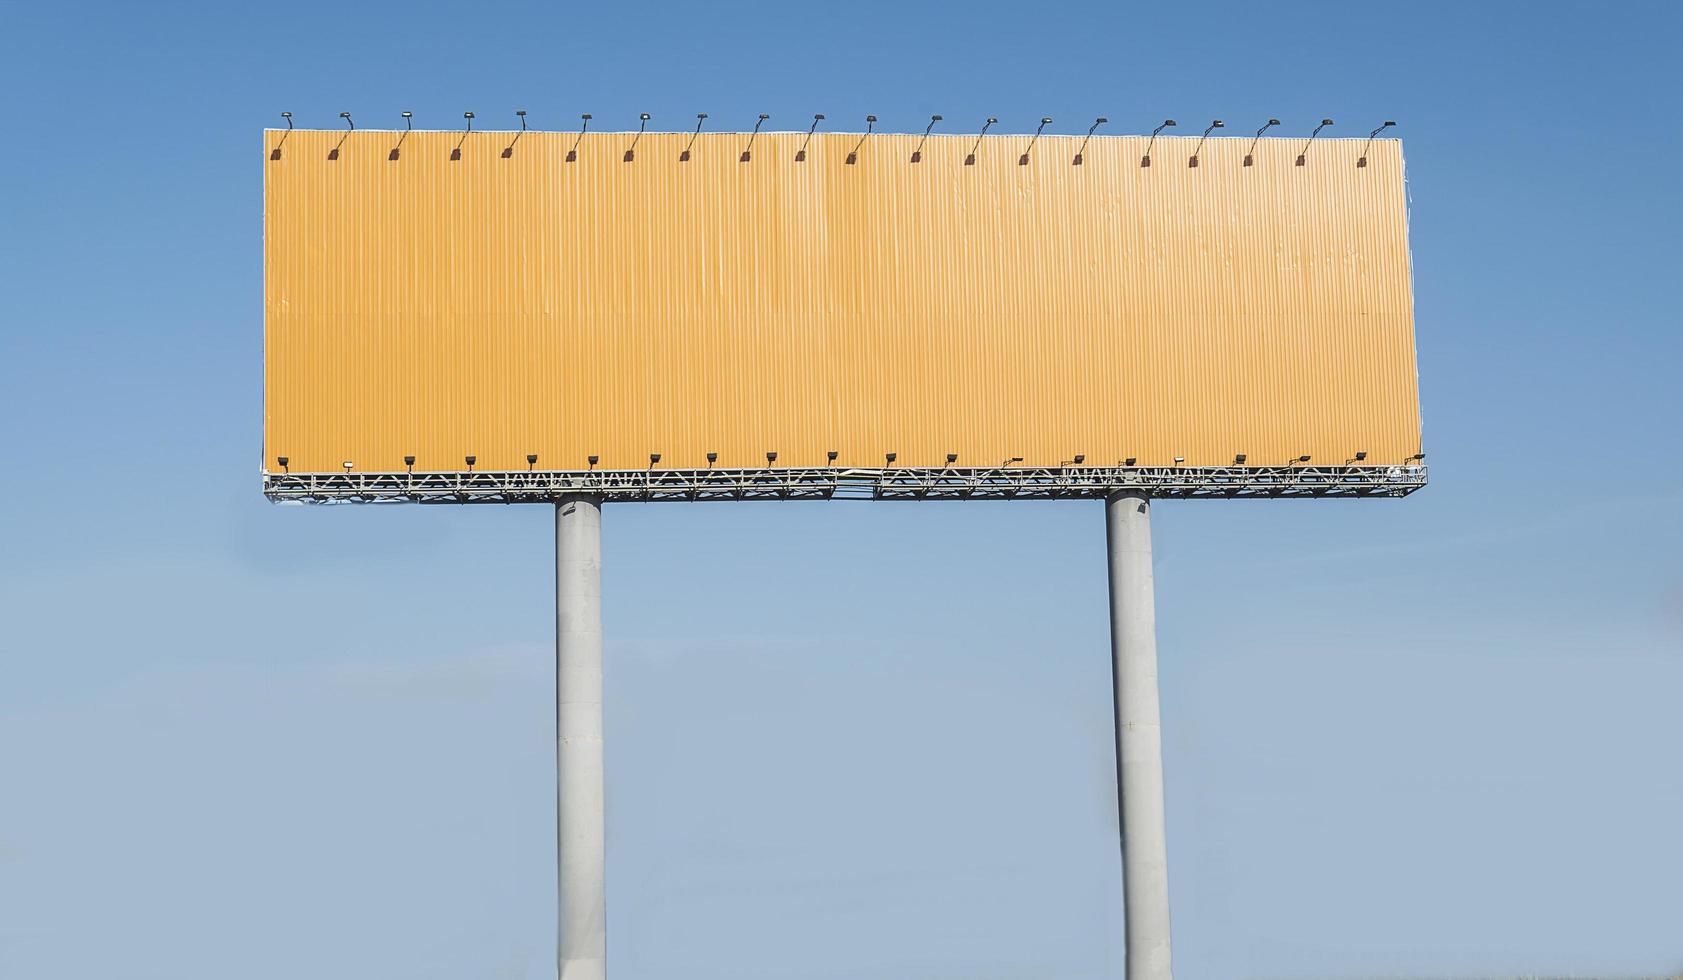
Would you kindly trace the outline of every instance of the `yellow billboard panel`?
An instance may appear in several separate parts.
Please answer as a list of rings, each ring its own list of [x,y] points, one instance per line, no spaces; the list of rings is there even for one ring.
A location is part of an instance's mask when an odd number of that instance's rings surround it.
[[[1363,453],[1370,463],[1394,464],[1419,451],[1420,435],[1403,162],[1397,141],[1348,140],[1298,140],[1209,139],[1161,138],[1124,137],[1080,138],[930,137],[914,162],[919,136],[780,133],[748,135],[489,133],[297,131],[265,133],[265,471],[315,473],[406,471],[489,471],[601,469],[686,468],[725,467],[794,466],[915,467],[1085,464],[1278,466],[1305,455],[1334,466]]]

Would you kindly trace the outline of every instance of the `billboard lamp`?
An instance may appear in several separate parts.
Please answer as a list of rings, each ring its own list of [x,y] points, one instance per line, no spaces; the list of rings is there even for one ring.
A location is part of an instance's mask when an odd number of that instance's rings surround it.
[[[1248,167],[1253,165],[1254,159],[1254,150],[1262,135],[1270,128],[1281,124],[1277,118],[1269,118],[1264,126],[1256,131],[1251,145],[1248,149],[1243,161],[1243,166]]]
[[[1099,116],[1095,120],[1087,132],[1072,161],[1072,165],[1079,166],[1083,164],[1084,156],[1084,150],[1094,132],[1100,125],[1108,122],[1107,117]]]
[[[340,149],[348,137],[349,133],[354,131],[355,127],[349,111],[342,111],[339,116],[345,120],[348,126],[347,134],[341,136],[341,138],[329,152],[328,157],[329,161],[338,160],[340,153]]]
[[[946,463],[950,466],[957,462],[958,456],[956,453],[948,453],[946,456]]]
[[[277,456],[277,462],[285,472],[289,473],[289,457],[285,456]]]
[[[471,472],[477,461],[476,455],[466,455],[464,458],[467,468]]]
[[[1203,132],[1198,143],[1195,147],[1194,152],[1189,159],[1188,168],[1196,168],[1199,164],[1199,156],[1202,147],[1213,130],[1224,127],[1224,121],[1216,118]]]
[[[526,133],[528,129],[526,119],[527,111],[523,109],[517,109],[516,113],[520,123],[520,129],[515,135],[508,146],[504,148],[501,156],[505,159],[512,157],[515,144],[517,144],[520,138]]]
[[[1151,136],[1146,152],[1142,156],[1140,166],[1143,168],[1151,166],[1151,161],[1150,152],[1154,145],[1155,140],[1163,129],[1178,125],[1175,119],[1167,119],[1153,130]]]
[[[996,117],[989,116],[986,120],[984,125],[978,134],[977,139],[970,152],[963,163],[967,166],[974,165],[976,161],[976,154],[982,140],[989,128],[998,121]]]
[[[751,157],[751,147],[763,123],[769,118],[769,114],[760,113],[758,117],[748,143],[745,147],[740,156],[740,162],[746,163],[750,161]]]
[[[1365,168],[1367,164],[1367,152],[1375,138],[1386,129],[1396,126],[1396,122],[1392,120],[1386,120],[1378,127],[1371,131],[1356,164],[1357,168]]]
[[[634,150],[637,143],[646,130],[647,123],[651,117],[649,113],[644,112],[639,114],[640,124],[637,133],[623,155],[623,162],[632,162],[634,159]]]
[[[281,116],[285,119],[287,126],[287,130],[281,137],[272,151],[269,158],[271,160],[277,160],[281,158],[282,152],[282,147],[290,134],[294,127],[291,111],[282,111]]]
[[[910,157],[910,162],[914,164],[921,162],[922,157],[922,149],[933,127],[936,122],[942,121],[943,116],[939,114],[933,114],[919,143]]]
[[[837,451],[827,451],[827,461],[833,465],[836,461],[839,455]]]
[[[461,138],[451,152],[450,159],[453,161],[459,161],[462,155],[461,149],[466,139],[471,133],[472,122],[475,114],[471,111],[465,111],[463,115],[466,122],[465,128]]]
[[[706,452],[706,459],[710,469],[717,461],[718,456],[717,452]]]
[[[1023,166],[1028,164],[1032,148],[1046,126],[1052,122],[1052,117],[1042,117],[1038,127],[1024,151],[1019,158],[1019,165]]]
[[[1246,454],[1236,454],[1234,458],[1234,465],[1244,465],[1247,459]]]
[[[795,157],[795,162],[804,162],[806,159],[807,147],[810,142],[819,122],[826,118],[824,114],[820,113],[815,113],[807,135]]]
[[[600,459],[598,455],[592,454],[587,457],[588,468],[593,470],[596,464],[598,464]]]
[[[776,451],[769,451],[765,454],[768,464],[774,464],[778,455]]]
[[[576,162],[578,146],[582,141],[582,137],[587,131],[589,122],[593,117],[591,113],[581,113],[581,128],[576,138],[565,159],[569,163]]]
[[[388,161],[395,161],[399,159],[402,144],[413,128],[412,119],[413,115],[411,111],[405,110],[400,113],[406,124],[406,129],[401,133],[397,142],[388,153]]]
[[[528,465],[529,471],[534,468],[538,458],[538,454],[527,454],[526,458]]]
[[[404,455],[403,460],[409,472],[412,472],[416,457],[413,455]]]
[[[1334,124],[1334,120],[1330,118],[1323,118],[1320,123],[1312,132],[1310,136],[1306,141],[1295,162],[1295,165],[1300,167],[1306,165],[1306,154],[1309,146],[1323,128]]]
[[[894,464],[897,458],[897,453],[893,452],[887,452],[885,456],[886,463],[890,465]]]
[[[856,164],[858,151],[863,145],[868,136],[872,134],[877,117],[873,114],[866,115],[867,129],[853,149],[848,155],[845,161],[846,164],[851,165]]]
[[[697,121],[696,128],[689,141],[680,155],[679,162],[687,162],[691,157],[691,149],[696,139],[700,133],[705,119],[709,117],[707,112],[697,113]]]

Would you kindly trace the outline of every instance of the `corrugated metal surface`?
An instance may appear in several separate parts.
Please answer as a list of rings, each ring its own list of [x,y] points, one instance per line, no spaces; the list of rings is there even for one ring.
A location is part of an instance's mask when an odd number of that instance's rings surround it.
[[[681,163],[688,134],[645,134],[627,162],[628,134],[526,133],[505,157],[511,134],[412,132],[391,159],[397,133],[301,131],[265,134],[266,468],[288,455],[292,471],[399,470],[410,453],[418,470],[459,470],[470,453],[484,470],[521,470],[534,452],[542,469],[645,467],[655,451],[666,467],[759,465],[774,450],[780,465],[821,465],[833,449],[840,465],[877,466],[893,451],[901,465],[996,465],[1012,456],[1048,466],[1084,453],[1090,465],[1135,456],[1143,464],[1223,465],[1242,452],[1252,465],[1276,465],[1301,454],[1336,463],[1366,450],[1372,463],[1396,462],[1419,449],[1419,423],[1401,147],[1376,140],[1358,169],[1362,140],[1317,140],[1299,168],[1300,140],[1262,140],[1246,168],[1247,139],[1210,140],[1189,168],[1194,139],[1157,139],[1150,167],[1140,167],[1144,137],[1094,138],[1075,167],[1076,138],[1042,137],[1022,166],[1026,136],[989,137],[965,165],[975,137],[932,137],[913,165],[914,135],[817,135],[797,163],[804,134],[761,134],[743,163],[744,135],[702,135]]]

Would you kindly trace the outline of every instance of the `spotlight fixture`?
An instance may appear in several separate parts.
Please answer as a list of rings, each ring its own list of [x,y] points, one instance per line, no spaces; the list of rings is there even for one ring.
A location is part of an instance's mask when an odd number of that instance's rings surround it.
[[[622,162],[633,162],[635,147],[646,130],[647,124],[651,117],[649,113],[644,112],[639,114],[640,123],[639,128],[632,141],[622,156]]]
[[[957,462],[958,456],[956,453],[948,453],[946,456],[946,463],[950,466]]]
[[[687,162],[691,157],[691,149],[695,141],[699,136],[705,120],[709,114],[705,112],[699,112],[696,117],[697,119],[696,128],[689,141],[681,153],[679,158],[679,162]]]
[[[867,126],[866,132],[862,135],[859,141],[845,159],[846,165],[853,165],[857,163],[859,151],[868,137],[872,135],[877,117],[873,114],[868,114],[866,118]]]
[[[1216,129],[1225,127],[1224,121],[1216,118],[1204,131],[1188,162],[1188,168],[1196,168],[1199,164],[1199,154],[1210,133]]]
[[[765,454],[768,464],[774,464],[777,458],[778,454],[776,451],[769,451]]]
[[[1273,118],[1269,118],[1265,125],[1256,131],[1251,145],[1248,149],[1243,161],[1243,166],[1248,167],[1252,166],[1254,161],[1254,150],[1261,137],[1269,128],[1280,125],[1280,120]]]
[[[769,119],[769,115],[765,113],[760,113],[755,124],[749,140],[742,152],[739,159],[743,163],[750,162],[752,145],[765,121]]]
[[[827,461],[832,464],[834,464],[838,458],[839,454],[837,451],[827,451]]]
[[[343,468],[348,472],[353,468],[354,464],[353,462],[347,460],[342,463]]]
[[[894,464],[897,458],[897,453],[893,452],[887,452],[885,456],[886,463],[890,465]]]
[[[1368,455],[1366,451],[1358,451],[1352,458],[1346,461],[1345,465],[1348,465],[1353,462],[1361,462],[1366,460]]]
[[[589,468],[593,469],[599,462],[599,456],[592,454],[587,457],[587,461]]]
[[[911,155],[910,162],[914,164],[919,163],[922,158],[922,149],[928,138],[935,124],[943,119],[943,116],[939,114],[932,114],[923,136]]]
[[[411,473],[416,459],[415,455],[405,455],[403,459],[406,467]]]
[[[1244,465],[1247,459],[1246,454],[1236,454],[1234,458],[1234,465]]]
[[[1140,166],[1144,168],[1152,166],[1150,152],[1154,145],[1156,139],[1163,129],[1178,125],[1175,119],[1166,119],[1153,130],[1145,153],[1141,159]]]
[[[400,113],[406,125],[406,129],[400,134],[397,142],[388,153],[388,160],[395,161],[400,158],[401,145],[413,129],[413,115],[411,111],[405,110]]]
[[[1287,465],[1288,467],[1298,463],[1306,463],[1310,461],[1311,456],[1307,454],[1303,454],[1287,461]]]
[[[984,125],[978,134],[978,137],[970,152],[964,160],[964,165],[968,166],[976,164],[976,155],[983,138],[990,127],[998,122],[997,117],[989,116],[986,120]]]
[[[1127,457],[1123,462],[1123,466],[1131,467],[1135,466],[1137,461],[1137,457]]]
[[[1089,128],[1072,161],[1072,165],[1079,166],[1083,164],[1084,160],[1084,150],[1094,132],[1099,126],[1108,122],[1107,117],[1099,116]]]
[[[470,472],[477,461],[476,455],[467,455],[464,457],[468,469]]]
[[[277,456],[277,464],[286,472],[289,472],[289,457],[285,456]]]
[[[1385,120],[1382,125],[1371,131],[1356,164],[1357,168],[1365,168],[1367,164],[1367,152],[1375,138],[1386,129],[1396,126],[1396,122],[1392,120]]]
[[[652,467],[660,462],[662,457],[660,453],[651,453],[649,456],[650,467]]]
[[[462,159],[462,147],[472,130],[472,125],[475,114],[471,111],[465,111],[463,115],[465,122],[465,128],[461,137],[451,152],[450,161],[458,161]]]
[[[571,163],[578,159],[578,148],[583,136],[587,132],[589,123],[593,118],[592,113],[581,113],[581,127],[573,145],[569,150],[565,158],[566,162]]]
[[[1426,455],[1423,451],[1410,456],[1405,459],[1404,463],[1422,462],[1426,457]]]
[[[805,162],[807,154],[807,147],[810,142],[812,137],[816,130],[818,123],[826,118],[824,113],[815,113],[808,133],[800,148],[795,156],[795,162]]]
[[[276,144],[269,157],[270,160],[277,160],[281,159],[283,146],[290,133],[294,128],[292,112],[288,111],[282,111],[281,115],[286,121],[287,129]]]
[[[1181,465],[1185,463],[1185,457],[1181,456],[1174,457],[1174,462],[1177,466]]]
[[[1038,139],[1045,127],[1053,121],[1051,116],[1041,118],[1039,125],[1026,148],[1019,158],[1018,162],[1020,166],[1025,166],[1029,163],[1030,155],[1033,145]]]
[[[529,470],[536,466],[535,465],[538,459],[537,454],[527,454],[526,458]]]
[[[1059,466],[1078,465],[1083,465],[1085,461],[1085,454],[1076,454],[1072,459],[1063,461],[1060,462]]]
[[[347,134],[342,136],[330,151],[326,157],[331,161],[339,159],[340,154],[340,150],[348,136],[349,133],[355,131],[355,126],[350,113],[347,111],[342,111],[339,115],[346,122],[348,127]]]
[[[1312,142],[1318,135],[1320,131],[1326,127],[1334,124],[1334,120],[1330,118],[1323,118],[1320,123],[1312,132],[1310,136],[1306,141],[1295,162],[1295,165],[1300,167],[1306,165],[1306,156],[1307,150]]]
[[[1022,463],[1024,458],[1020,456],[1014,456],[1003,461],[1001,465],[1002,468],[1007,467],[1015,463]]]
[[[706,458],[709,468],[710,468],[717,462],[718,456],[717,452],[706,452]]]

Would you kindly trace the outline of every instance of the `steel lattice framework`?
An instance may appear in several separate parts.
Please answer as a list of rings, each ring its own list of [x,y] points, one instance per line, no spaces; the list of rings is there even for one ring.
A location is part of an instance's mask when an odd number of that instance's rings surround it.
[[[611,501],[827,500],[833,499],[914,500],[1100,499],[1117,492],[1132,492],[1154,498],[1241,498],[1402,497],[1427,485],[1427,467],[1411,464],[1390,466],[1138,467],[848,468],[667,469],[582,471],[438,472],[263,473],[264,494],[273,501],[309,503],[537,503],[583,494]]]

